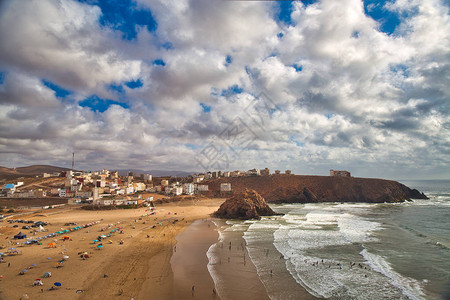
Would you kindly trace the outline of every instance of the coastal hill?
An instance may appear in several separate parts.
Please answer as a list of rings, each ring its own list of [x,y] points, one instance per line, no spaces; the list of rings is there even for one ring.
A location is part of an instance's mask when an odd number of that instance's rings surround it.
[[[276,215],[276,213],[269,207],[265,201],[256,191],[247,189],[244,192],[233,195],[231,198],[227,199],[213,215],[213,216],[221,218],[234,219],[260,219],[261,216],[267,216]]]
[[[246,188],[255,190],[269,203],[304,203],[327,202],[366,202],[370,203],[399,202],[412,199],[428,199],[425,195],[398,182],[389,180],[365,178],[321,176],[293,175],[279,174],[281,175],[233,177],[221,178],[207,181],[203,184],[208,184],[210,192],[212,194],[220,192],[220,183],[231,183],[233,193],[242,193]]]
[[[20,167],[14,168],[9,168],[0,166],[0,177],[6,178],[27,177],[41,175],[44,173],[58,173],[64,171],[71,170],[68,168],[64,168],[55,166],[47,165],[33,165],[31,166]]]

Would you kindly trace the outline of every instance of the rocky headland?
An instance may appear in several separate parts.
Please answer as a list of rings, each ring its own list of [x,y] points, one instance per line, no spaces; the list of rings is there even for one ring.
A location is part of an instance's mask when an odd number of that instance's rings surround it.
[[[227,199],[213,215],[214,217],[230,219],[260,219],[261,216],[269,216],[277,214],[269,207],[263,197],[254,190],[247,189],[242,192],[234,195],[231,198]]]
[[[424,194],[415,189],[412,189],[396,181],[379,179],[347,177],[316,176],[294,175],[282,175],[236,177],[222,178],[206,182],[209,186],[211,196],[219,193],[220,187],[220,183],[231,183],[233,193],[240,193],[244,191],[248,188],[253,190],[260,194],[268,203],[307,203],[330,202],[345,202],[388,203],[401,202],[413,199],[428,199]]]

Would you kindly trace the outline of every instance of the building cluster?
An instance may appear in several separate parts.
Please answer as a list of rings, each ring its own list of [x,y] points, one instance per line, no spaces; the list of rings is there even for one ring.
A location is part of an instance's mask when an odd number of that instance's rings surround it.
[[[53,197],[70,198],[69,202],[73,203],[86,202],[96,204],[110,205],[107,203],[120,204],[141,204],[145,199],[135,193],[147,191],[153,186],[152,181],[152,175],[148,174],[142,174],[140,178],[135,178],[131,172],[126,177],[119,177],[118,171],[112,172],[107,170],[75,172],[70,170],[69,171],[53,174],[43,173],[42,178],[55,177],[63,177],[65,182],[50,183],[46,189],[31,189],[25,190],[22,182],[3,184],[1,195],[11,198],[32,198]],[[103,198],[108,198],[108,201],[103,201]]]
[[[238,171],[240,170],[232,171],[223,171],[225,172],[220,171],[206,172],[206,173],[194,175],[194,182],[199,182],[203,180],[207,180],[217,178],[226,177],[230,177],[253,176],[268,176],[272,174],[269,168],[261,169],[262,170],[258,169],[254,168],[256,169],[250,169],[247,171]],[[275,170],[274,175],[277,175],[281,174],[281,170]],[[287,170],[286,169],[285,174],[291,174],[291,170]]]

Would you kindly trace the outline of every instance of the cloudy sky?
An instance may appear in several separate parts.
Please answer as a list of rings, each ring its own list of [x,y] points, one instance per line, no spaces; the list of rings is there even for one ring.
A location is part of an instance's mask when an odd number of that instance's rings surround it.
[[[198,171],[219,169],[226,170],[257,168],[290,169],[297,174],[327,175],[329,169],[348,169],[354,176],[401,179],[412,178],[450,178],[450,25],[448,0],[377,0],[261,1],[184,0],[84,0],[31,0],[27,1],[1,1],[0,9],[0,165],[10,167],[38,164],[48,164],[69,167],[75,151],[77,169],[125,169],[130,168]]]

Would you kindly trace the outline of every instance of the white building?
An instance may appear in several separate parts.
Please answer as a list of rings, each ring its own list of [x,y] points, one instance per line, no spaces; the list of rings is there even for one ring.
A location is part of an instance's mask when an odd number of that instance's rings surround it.
[[[330,176],[339,177],[351,177],[351,173],[349,171],[343,170],[330,170]]]
[[[260,174],[260,170],[258,169],[251,169],[247,171],[247,175],[252,176],[259,176]]]
[[[68,190],[64,189],[60,189],[59,192],[59,197],[66,197],[66,191]]]
[[[172,193],[177,196],[182,194],[183,190],[183,188],[181,187],[176,187],[172,189]]]
[[[148,174],[144,174],[144,181],[148,182],[152,181],[152,175]]]
[[[200,192],[204,192],[209,190],[209,186],[207,185],[197,185],[197,191]]]
[[[183,184],[183,193],[189,195],[195,194],[194,193],[194,184],[192,183],[187,183]]]
[[[135,183],[134,186],[136,192],[140,191],[144,191],[146,189],[146,185],[144,183],[138,182],[140,183]]]
[[[134,188],[133,185],[129,185],[126,189],[125,193],[128,194],[132,194],[134,192]]]
[[[231,192],[231,183],[221,183],[220,188],[220,192]]]

